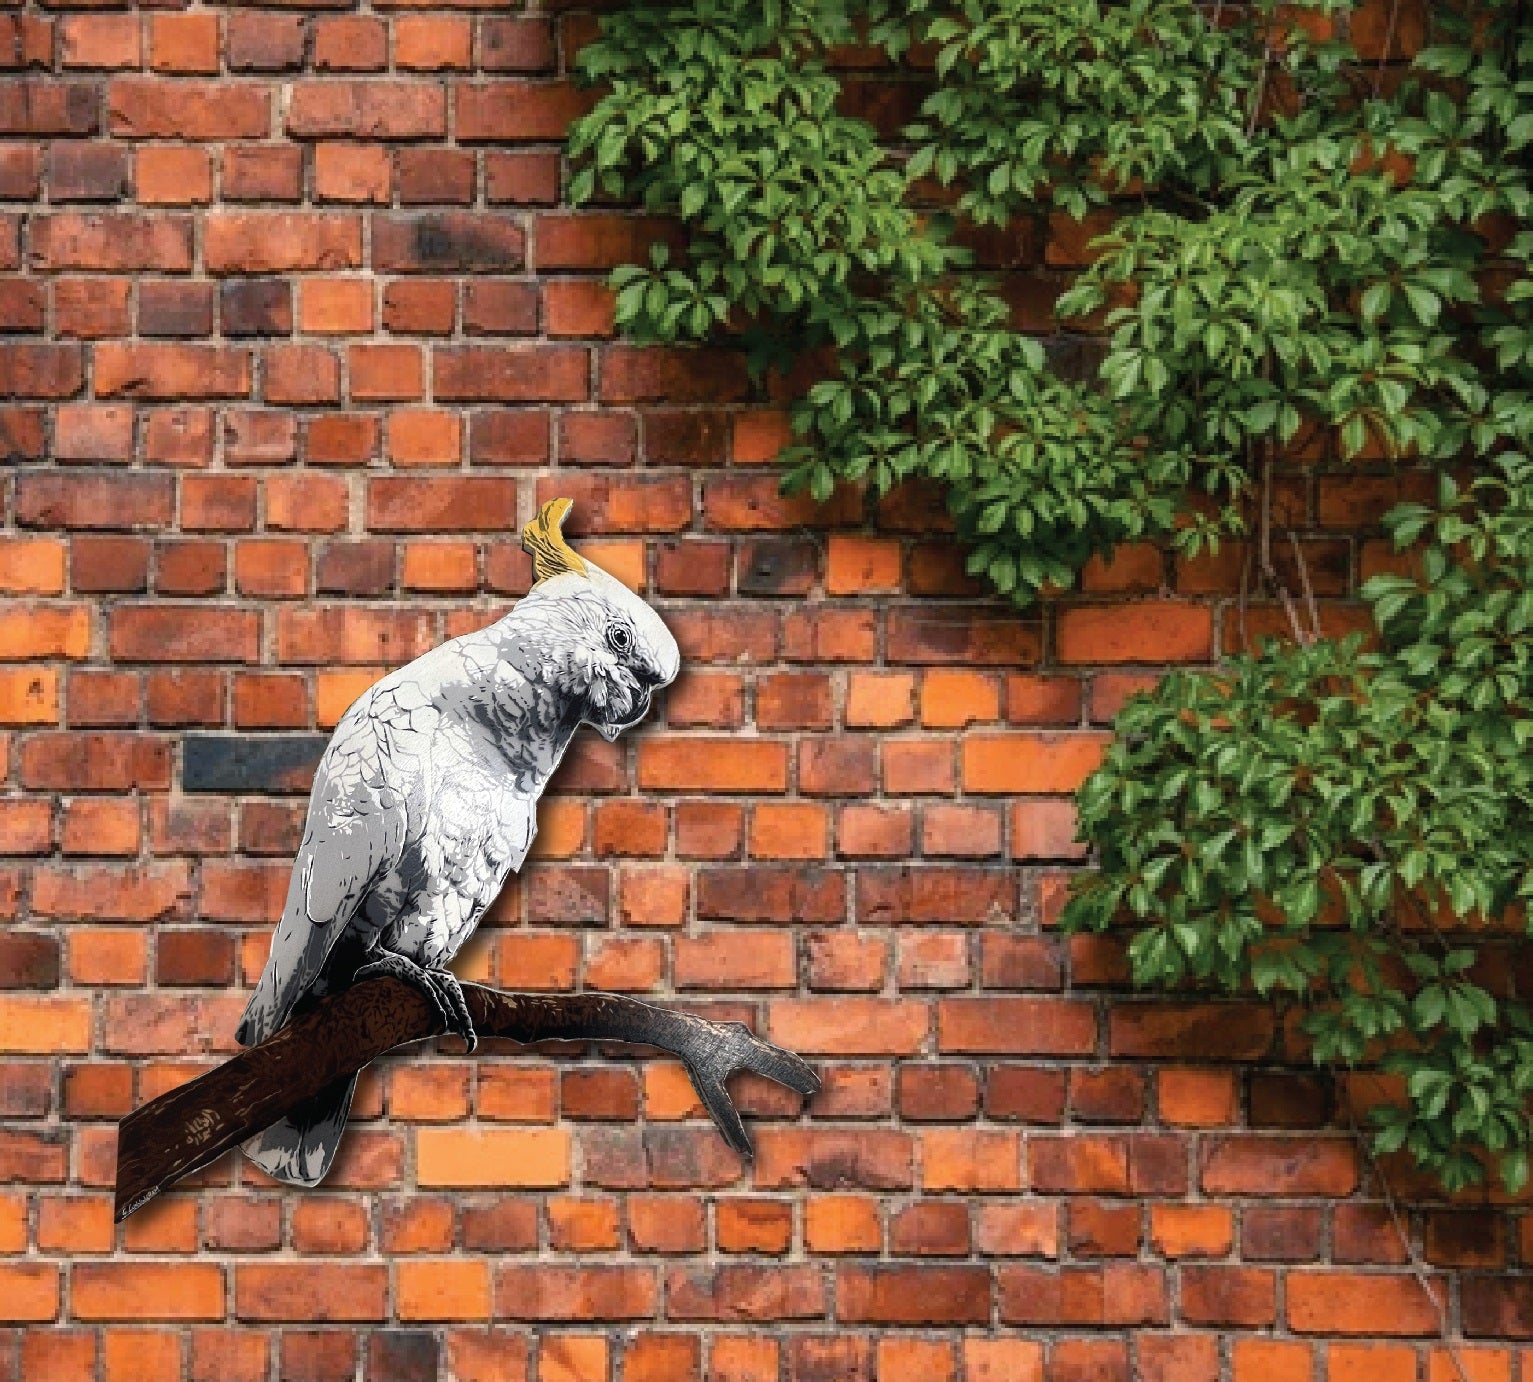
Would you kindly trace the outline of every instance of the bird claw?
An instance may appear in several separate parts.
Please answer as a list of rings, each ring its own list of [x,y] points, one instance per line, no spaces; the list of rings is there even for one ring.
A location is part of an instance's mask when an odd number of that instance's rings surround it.
[[[469,1054],[477,1048],[478,1040],[458,978],[445,968],[426,968],[403,956],[385,952],[379,959],[356,970],[352,980],[353,984],[368,978],[384,975],[396,977],[413,986],[427,998],[447,1034],[459,1036],[465,1041]]]
[[[702,1032],[680,1054],[697,1094],[729,1146],[748,1159],[753,1157],[753,1147],[725,1083],[730,1074],[744,1069],[763,1076],[806,1095],[818,1092],[821,1082],[811,1067],[795,1054],[757,1038],[743,1023],[702,1023]]]

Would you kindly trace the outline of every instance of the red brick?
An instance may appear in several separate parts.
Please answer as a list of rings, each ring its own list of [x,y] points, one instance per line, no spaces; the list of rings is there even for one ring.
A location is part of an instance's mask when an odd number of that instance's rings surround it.
[[[1440,1331],[1436,1309],[1418,1280],[1409,1274],[1356,1274],[1333,1271],[1295,1271],[1288,1273],[1285,1285],[1287,1322],[1298,1333],[1369,1335],[1435,1336]]]
[[[387,1272],[383,1266],[330,1264],[319,1278],[307,1264],[297,1262],[277,1264],[239,1264],[235,1269],[235,1314],[244,1321],[380,1321],[384,1318]]]
[[[439,84],[356,82],[297,83],[294,88],[287,108],[286,125],[288,133],[300,138],[331,137],[400,139],[443,136],[446,131],[446,94]]]
[[[79,347],[69,345],[16,344],[0,347],[0,367],[6,371],[10,393],[13,398],[62,398],[71,396],[79,390],[83,381],[82,358]]]
[[[436,397],[440,401],[583,402],[588,394],[588,353],[580,347],[543,345],[515,345],[507,347],[439,349],[435,352]]]
[[[892,1266],[838,1269],[837,1280],[838,1318],[850,1323],[881,1323],[901,1325],[987,1323],[991,1317],[989,1272],[981,1267]]]
[[[108,127],[114,136],[138,139],[153,138],[199,141],[264,137],[270,129],[269,91],[253,84],[131,78],[114,80],[107,89]]]
[[[314,64],[317,70],[364,71],[382,71],[388,64],[388,43],[386,23],[380,18],[357,16],[324,17],[315,23]]]
[[[112,614],[110,636],[113,657],[127,661],[233,661],[254,662],[259,659],[260,615],[253,610],[158,604],[120,607]]]
[[[209,14],[159,14],[149,17],[149,43],[150,67],[157,71],[177,73],[217,73],[219,65],[218,15]]]
[[[993,735],[971,734],[961,743],[963,783],[966,790],[983,793],[1074,792],[1100,763],[1110,737],[1096,732]]]
[[[1344,1138],[1268,1137],[1253,1135],[1206,1140],[1203,1149],[1201,1179],[1206,1194],[1346,1196],[1354,1191],[1358,1182],[1356,1151],[1351,1142]]]
[[[1090,1267],[1067,1267],[1059,1270],[1009,1265],[998,1269],[1001,1319],[1011,1324],[1060,1326],[1128,1326],[1169,1323],[1169,1310],[1165,1276],[1154,1268],[1127,1263]]]
[[[215,1320],[224,1317],[224,1276],[221,1268],[213,1264],[162,1264],[143,1262],[115,1262],[107,1263],[76,1263],[71,1270],[71,1312],[78,1320]]]
[[[573,1267],[516,1265],[500,1267],[495,1278],[495,1314],[530,1320],[553,1321],[641,1319],[652,1316],[658,1296],[656,1277],[650,1268],[610,1266]]]
[[[196,344],[137,344],[101,343],[95,352],[95,379],[97,394],[102,397],[125,396],[160,399],[236,397],[249,395],[252,380],[250,355],[245,350]]]
[[[1058,657],[1064,663],[1097,663],[1205,661],[1212,656],[1212,613],[1206,606],[1155,601],[1129,606],[1084,606],[1060,610],[1057,634]]]
[[[563,140],[571,122],[594,106],[594,93],[565,82],[506,81],[459,86],[456,90],[455,126],[458,138],[466,142],[552,140]]]

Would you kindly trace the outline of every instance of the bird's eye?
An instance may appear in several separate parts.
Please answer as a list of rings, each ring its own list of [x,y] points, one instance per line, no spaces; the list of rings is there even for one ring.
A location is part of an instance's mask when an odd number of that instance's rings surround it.
[[[633,647],[633,632],[626,624],[616,623],[609,626],[607,630],[607,640],[611,648],[618,653],[626,653]]]

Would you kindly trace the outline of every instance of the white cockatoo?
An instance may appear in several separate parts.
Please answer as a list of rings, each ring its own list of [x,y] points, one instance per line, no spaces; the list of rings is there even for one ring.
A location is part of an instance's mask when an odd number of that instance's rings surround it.
[[[610,741],[644,717],[654,692],[677,677],[678,645],[657,614],[626,586],[567,547],[559,530],[572,501],[557,498],[523,528],[522,545],[532,555],[536,583],[508,614],[487,628],[451,640],[375,683],[343,716],[317,768],[301,844],[270,955],[235,1036],[245,1046],[261,1042],[318,999],[374,975],[391,974],[418,987],[435,1005],[446,1027],[474,1047],[477,1041],[458,981],[447,968],[513,870],[521,868],[536,831],[536,804],[580,723],[589,724]],[[325,1176],[338,1148],[355,1085],[354,1075],[331,1085],[305,1107],[242,1144],[245,1154],[267,1174],[292,1184],[314,1185]]]

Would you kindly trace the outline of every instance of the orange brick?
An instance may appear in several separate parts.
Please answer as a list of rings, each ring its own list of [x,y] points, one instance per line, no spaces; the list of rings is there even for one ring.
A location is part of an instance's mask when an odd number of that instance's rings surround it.
[[[0,612],[0,659],[15,660],[34,658],[83,658],[89,656],[91,633],[90,609],[83,605],[29,604],[14,603]]]
[[[1234,1075],[1232,1071],[1167,1068],[1158,1072],[1159,1107],[1163,1122],[1184,1126],[1211,1127],[1233,1123],[1237,1111]]]
[[[299,289],[299,322],[301,330],[318,334],[364,334],[373,330],[373,285],[369,279],[309,279],[301,282]]]
[[[385,674],[387,669],[373,668],[358,668],[341,671],[320,671],[316,683],[316,712],[318,725],[322,728],[333,728],[353,703],[369,688]]]
[[[928,1035],[930,1016],[924,1003],[917,1001],[893,1001],[884,999],[840,997],[833,999],[782,1000],[772,1003],[769,1021],[770,1040],[802,1054],[869,1055],[914,1055],[921,1049]]]
[[[753,857],[765,859],[822,859],[828,854],[828,815],[825,807],[807,803],[762,803],[755,806],[750,823],[749,848]]]
[[[554,1120],[557,1095],[557,1085],[553,1071],[545,1069],[520,1069],[513,1066],[486,1065],[481,1067],[478,1078],[478,1113],[484,1118],[514,1121],[548,1123]]]
[[[110,1197],[102,1195],[68,1195],[41,1198],[38,1207],[37,1244],[40,1251],[65,1255],[112,1252],[114,1244],[113,1206]]]
[[[805,1205],[805,1246],[810,1252],[827,1254],[879,1252],[883,1243],[876,1200],[866,1195],[821,1194],[809,1199]]]
[[[1152,1205],[1151,1224],[1151,1241],[1157,1252],[1168,1257],[1223,1257],[1230,1251],[1233,1240],[1233,1222],[1231,1212],[1223,1206],[1169,1203]]]
[[[145,983],[148,967],[148,938],[142,931],[119,927],[95,927],[78,926],[70,928],[66,943],[69,971],[74,982],[85,985],[124,986]]]
[[[985,793],[1074,792],[1099,765],[1111,736],[1095,732],[1063,733],[1044,732],[1003,735],[973,734],[966,737],[961,748],[964,790]]]
[[[787,747],[783,742],[744,738],[723,739],[649,736],[639,743],[639,788],[652,791],[685,790],[708,792],[782,792],[787,786]]]
[[[330,1263],[318,1274],[309,1263],[289,1262],[265,1264],[242,1263],[235,1268],[235,1314],[244,1321],[382,1321],[384,1314],[388,1270],[381,1266]]]
[[[965,1339],[963,1349],[966,1382],[1042,1382],[1044,1375],[1043,1346],[1031,1341],[970,1338]]]
[[[790,1202],[760,1199],[731,1198],[719,1201],[716,1214],[716,1233],[720,1251],[777,1254],[787,1252],[792,1243],[793,1227],[793,1209]]]
[[[173,145],[146,145],[139,148],[135,162],[134,189],[139,202],[146,205],[189,205],[209,203],[212,199],[212,165],[207,149]]]
[[[462,425],[459,413],[425,409],[401,409],[389,414],[386,426],[388,455],[397,463],[415,465],[443,465],[458,464],[462,454]]]
[[[549,1200],[548,1213],[551,1244],[556,1251],[587,1252],[618,1249],[621,1238],[617,1203],[614,1199],[562,1197]]]
[[[158,14],[150,17],[150,65],[153,70],[174,73],[216,73],[219,68],[218,15],[211,13],[193,14]]]
[[[570,1175],[570,1137],[566,1129],[452,1128],[421,1128],[417,1134],[417,1180],[422,1187],[557,1187],[568,1183]]]
[[[958,1374],[955,1348],[952,1344],[886,1337],[879,1339],[877,1349],[878,1377],[884,1382],[954,1382]]]
[[[911,723],[914,717],[912,705],[915,678],[912,674],[854,673],[849,677],[846,710],[846,723],[849,728],[891,728]]]
[[[65,854],[135,855],[140,845],[140,814],[138,800],[101,797],[71,799],[64,808],[61,842]]]
[[[489,1266],[488,1262],[452,1260],[431,1261],[409,1260],[396,1265],[396,1307],[400,1321],[437,1321],[489,1319],[491,1299]]]
[[[0,994],[0,1053],[45,1055],[89,1051],[91,1042],[91,1003],[88,997],[37,997]]]
[[[421,70],[467,69],[470,65],[471,34],[470,23],[467,17],[403,16],[394,21],[395,63],[400,69]]]
[[[995,677],[970,671],[948,671],[943,668],[933,668],[921,677],[921,723],[935,729],[962,729],[968,726],[993,722],[1001,718],[1001,692]]]
[[[1405,1346],[1332,1342],[1328,1348],[1326,1382],[1416,1382],[1417,1374],[1416,1350]]]
[[[540,1382],[607,1382],[609,1375],[608,1341],[604,1336],[552,1334],[542,1336],[539,1345],[537,1377]]]
[[[472,543],[410,543],[405,547],[401,578],[403,588],[434,593],[472,592],[478,585],[476,549]]]
[[[392,165],[387,147],[380,145],[321,142],[315,146],[314,157],[315,193],[320,201],[385,204],[389,201],[392,182]],[[361,330],[371,330],[370,324]]]
[[[50,538],[8,537],[0,540],[0,592],[11,594],[54,595],[63,593],[64,585],[66,546],[62,541]]]
[[[53,847],[53,803],[45,798],[14,798],[0,801],[0,853],[8,855],[48,854]]]
[[[396,1066],[390,1072],[388,1101],[391,1116],[412,1121],[459,1121],[466,1117],[469,1109],[469,1091],[468,1070],[432,1063]]]
[[[920,1134],[922,1185],[928,1193],[957,1192],[968,1193],[1019,1190],[1021,1185],[1020,1139],[1017,1133],[963,1128],[928,1128]]]
[[[901,580],[901,546],[897,540],[833,534],[828,545],[826,588],[831,595],[843,595],[898,591]]]
[[[733,456],[736,462],[743,464],[768,464],[774,461],[782,450],[793,442],[793,437],[787,414],[775,411],[743,411],[735,415],[733,421]]]
[[[71,1275],[71,1311],[79,1320],[218,1320],[224,1316],[224,1276],[220,1266],[200,1263],[170,1264],[136,1262],[75,1263]]]
[[[1065,663],[1162,663],[1207,661],[1212,655],[1212,613],[1206,606],[1155,600],[1130,605],[1084,606],[1060,609],[1056,634],[1059,659]]]

